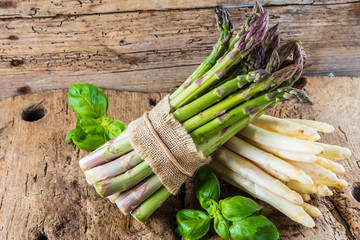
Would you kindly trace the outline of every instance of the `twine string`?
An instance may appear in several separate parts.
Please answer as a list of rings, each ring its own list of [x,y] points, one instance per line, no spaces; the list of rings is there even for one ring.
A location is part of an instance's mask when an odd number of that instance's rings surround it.
[[[145,112],[143,116],[144,118],[144,120],[148,128],[151,133],[155,138],[158,142],[161,147],[168,158],[177,169],[185,175],[190,176],[188,177],[194,176],[181,166],[175,157],[166,145],[162,140],[153,126],[148,116],[148,112]]]

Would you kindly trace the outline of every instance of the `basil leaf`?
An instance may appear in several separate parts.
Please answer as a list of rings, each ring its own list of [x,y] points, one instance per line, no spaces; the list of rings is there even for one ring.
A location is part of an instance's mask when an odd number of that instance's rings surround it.
[[[228,240],[230,235],[229,226],[230,228],[229,223],[221,214],[217,214],[214,219],[214,228],[217,234],[223,239],[224,239]]]
[[[80,123],[80,119],[81,118],[77,117],[76,116],[77,122],[75,129],[71,130],[67,135],[66,134],[65,141],[71,140],[71,139],[76,136],[77,138],[81,139],[85,138],[86,134],[82,128]]]
[[[231,237],[237,240],[275,240],[279,238],[279,234],[276,228],[270,220],[265,217],[261,215],[254,215],[249,217],[248,217],[239,221],[233,223],[233,224],[230,228]]]
[[[103,126],[101,124],[101,119],[102,118],[98,119],[87,117],[81,117],[80,119],[79,117],[80,124],[82,128],[86,134],[100,135],[104,135],[105,131]]]
[[[118,120],[115,120],[109,124],[105,126],[106,133],[109,139],[109,140],[115,138],[117,136],[127,128],[126,124]]]
[[[71,130],[66,136],[65,139],[65,141],[68,141],[72,139],[73,137],[74,136],[78,136],[79,138],[83,138],[87,135],[86,134],[83,130],[80,125],[79,118],[77,118],[77,121],[76,128]]]
[[[111,120],[112,120],[111,117],[103,117],[101,123],[104,127],[105,126],[109,124],[110,124]]]
[[[208,166],[204,166],[197,170],[197,171],[194,178],[194,188],[196,193],[196,197],[200,200],[200,198],[209,198],[218,201],[218,200],[220,196],[220,187],[219,182],[216,176],[212,172]]]
[[[108,107],[108,103],[106,95],[97,87],[90,84],[84,83],[76,83],[71,85],[68,92],[68,98],[71,108],[81,117],[86,117],[99,118],[103,116],[106,112]]]
[[[101,146],[107,141],[104,135],[96,135],[88,134],[83,138],[78,138],[77,136],[73,136],[72,139],[73,143],[81,149],[87,151],[92,151],[100,147]]]
[[[208,231],[210,227],[210,219],[211,219],[208,215],[201,211],[197,210],[193,210],[183,209],[178,212],[176,216],[176,221],[177,219],[178,226],[176,230],[183,238],[188,239],[199,239],[205,235]]]
[[[228,220],[231,221],[237,221],[247,217],[258,211],[263,207],[261,206],[251,199],[245,197],[239,196],[233,196],[235,197],[230,197],[222,200],[219,202],[222,215]]]
[[[208,198],[204,198],[200,197],[199,201],[202,208],[203,208],[208,212],[210,216],[214,216],[216,212],[220,210],[220,208],[217,202],[216,202],[212,199]]]

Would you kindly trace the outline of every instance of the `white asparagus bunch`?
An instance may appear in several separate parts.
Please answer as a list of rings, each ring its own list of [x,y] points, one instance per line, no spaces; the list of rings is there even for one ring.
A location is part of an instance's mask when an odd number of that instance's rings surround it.
[[[216,153],[214,159],[210,165],[218,176],[229,183],[268,203],[296,222],[308,227],[314,227],[315,223],[312,218],[323,216],[318,208],[307,203],[311,198],[310,194],[315,194],[319,196],[330,196],[334,194],[328,187],[347,188],[347,182],[337,176],[345,173],[344,167],[335,161],[347,158],[352,154],[349,149],[338,146],[315,142],[321,138],[318,132],[329,133],[335,131],[331,125],[316,121],[297,119],[284,119],[263,115],[232,138],[220,149]]]

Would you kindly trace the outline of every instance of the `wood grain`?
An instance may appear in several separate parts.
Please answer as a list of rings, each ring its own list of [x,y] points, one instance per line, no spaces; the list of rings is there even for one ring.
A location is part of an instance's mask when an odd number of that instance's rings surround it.
[[[200,9],[180,9],[160,11],[111,12],[104,14],[95,14],[75,16],[60,15],[55,17],[18,18],[4,19],[0,22],[0,26],[3,30],[0,34],[0,82],[1,88],[0,99],[23,93],[23,87],[33,92],[51,89],[64,88],[77,81],[89,82],[105,88],[115,88],[119,90],[149,92],[170,91],[184,80],[209,53],[218,36],[214,21],[212,8],[202,8]],[[360,2],[323,5],[288,5],[267,7],[271,14],[271,23],[281,22],[281,36],[284,41],[295,38],[302,40],[309,57],[306,75],[359,76],[360,72],[360,36],[359,12]],[[237,30],[251,10],[247,8],[234,8],[230,10]],[[31,1],[23,4],[36,4]]]
[[[43,17],[66,15],[76,15],[123,12],[138,11],[181,9],[204,8],[211,8],[217,6],[234,6],[245,7],[254,4],[254,1],[250,0],[244,0],[240,2],[236,0],[199,0],[195,1],[189,0],[178,1],[158,0],[151,0],[147,1],[141,0],[80,0],[58,0],[54,1],[38,0],[31,0],[25,1],[17,0],[1,1],[0,8],[0,18],[6,18]],[[345,0],[293,0],[264,0],[260,3],[267,5],[273,5],[280,6],[287,5],[334,4],[355,2],[357,1]]]
[[[179,209],[197,207],[189,180],[185,191],[178,196],[172,197],[157,211],[146,225],[142,225],[131,218],[123,216],[117,208],[107,200],[100,198],[92,187],[87,185],[84,176],[78,166],[78,159],[87,154],[64,140],[66,133],[75,126],[75,114],[67,105],[66,90],[57,90],[17,96],[1,101],[0,108],[2,115],[0,122],[0,239],[44,239],[44,235],[50,239],[178,239],[174,232],[176,225],[175,214]],[[336,127],[335,133],[323,135],[323,142],[349,147],[353,152],[353,156],[349,159],[341,161],[348,173],[343,177],[350,183],[349,189],[337,192],[332,198],[314,198],[311,203],[319,207],[325,216],[316,220],[317,227],[313,229],[302,227],[287,218],[271,207],[261,202],[264,207],[261,213],[270,218],[278,228],[282,239],[327,239],[360,239],[360,218],[360,204],[354,197],[359,200],[360,174],[360,153],[359,149],[360,139],[357,121],[360,117],[358,92],[360,91],[359,78],[312,78],[306,89],[317,104],[310,107],[290,104],[286,104],[273,110],[271,114],[283,117],[297,117],[328,122]],[[125,92],[111,90],[104,90],[109,98],[109,106],[108,115],[122,120],[128,123],[153,106],[165,94]],[[233,196],[242,192],[222,182],[222,197]],[[213,231],[207,235],[205,239],[217,239]],[[30,122],[22,119],[33,120],[40,117],[44,113],[43,117],[36,121]]]

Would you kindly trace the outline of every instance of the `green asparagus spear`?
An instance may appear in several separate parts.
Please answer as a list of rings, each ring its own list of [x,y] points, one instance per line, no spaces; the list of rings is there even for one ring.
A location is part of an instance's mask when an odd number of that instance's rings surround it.
[[[93,168],[88,170],[84,172],[86,179],[89,184],[93,184],[99,181],[112,177],[117,176],[123,173],[132,168],[138,164],[143,161],[141,157],[133,151],[131,152],[126,154],[116,159],[109,162]]]
[[[221,115],[230,109],[234,107],[248,99],[256,94],[274,86],[277,86],[281,83],[285,81],[289,81],[299,67],[298,65],[294,64],[282,69],[271,75],[267,74],[262,75],[260,78],[256,80],[245,89],[237,93],[232,95],[202,112],[196,115],[182,123],[183,127],[189,132],[201,126],[211,120]]]
[[[230,67],[249,54],[250,51],[260,42],[261,42],[267,30],[268,23],[269,17],[267,12],[265,12],[250,26],[247,32],[243,34],[241,38],[237,42],[232,50],[212,67],[208,72],[201,77],[196,80],[188,87],[176,97],[170,101],[170,106],[173,111],[180,107],[181,107],[190,102],[199,94],[203,92],[223,76]]]
[[[133,189],[129,190],[130,192],[124,197],[120,197],[115,201],[120,210],[126,215],[132,211],[139,205],[143,202],[148,198],[161,187],[162,187],[162,183],[156,175],[154,175],[149,178],[133,188]]]
[[[255,21],[261,15],[264,13],[264,10],[262,6],[256,1],[254,5],[252,14],[246,21],[241,28],[241,30],[239,31],[231,42],[229,48],[230,49],[232,49],[235,45],[236,43],[248,29]]]
[[[209,55],[185,81],[170,97],[170,100],[174,98],[182,92],[195,80],[199,78],[205,74],[211,67],[215,65],[216,61],[226,52],[229,46],[229,43],[232,36],[233,30],[233,23],[231,20],[229,12],[224,9],[220,7],[216,7],[215,11],[215,15],[218,28],[220,32],[220,36],[210,55]]]
[[[133,168],[129,170],[125,173],[116,177],[98,182],[94,184],[94,186],[99,195],[103,197],[107,197],[116,192],[123,191],[129,189],[143,180],[152,174],[152,170],[148,163],[144,161]]]
[[[228,81],[209,92],[199,98],[184,106],[178,109],[174,112],[174,116],[178,121],[182,122],[188,119],[194,115],[207,108],[217,102],[218,102],[230,94],[259,78],[267,72],[261,71],[255,71],[245,75],[241,75],[233,79]]]
[[[209,155],[228,140],[253,120],[260,116],[266,112],[266,109],[258,112],[249,114],[250,118],[248,122],[243,123],[242,121],[238,121],[232,125],[229,126],[216,133],[212,136],[206,141],[198,145],[198,149],[200,149],[206,156]],[[269,102],[269,106],[275,102],[279,102],[290,101],[295,103],[314,104],[310,98],[306,93],[301,90],[293,88],[288,87],[284,87],[277,90],[280,94],[273,100]]]
[[[137,220],[142,223],[143,223],[151,216],[153,212],[159,208],[165,200],[171,196],[171,193],[168,192],[165,187],[161,187],[159,190],[152,195],[144,202],[137,208],[132,212],[132,216]]]
[[[201,143],[204,138],[210,137],[213,133],[218,132],[237,121],[238,121],[245,117],[249,114],[255,111],[256,112],[264,109],[269,105],[269,101],[278,95],[280,93],[267,93],[248,101],[232,109],[228,112],[218,117],[196,129],[190,133],[191,136],[195,143]]]

